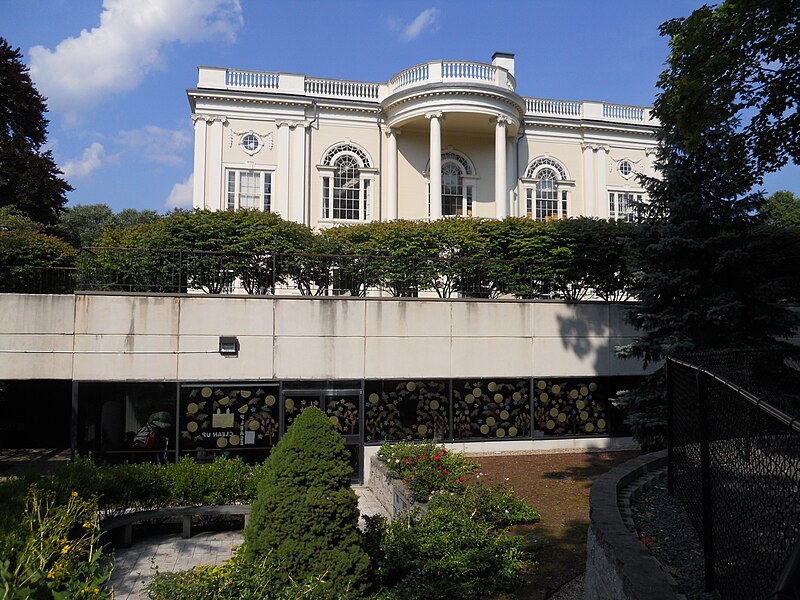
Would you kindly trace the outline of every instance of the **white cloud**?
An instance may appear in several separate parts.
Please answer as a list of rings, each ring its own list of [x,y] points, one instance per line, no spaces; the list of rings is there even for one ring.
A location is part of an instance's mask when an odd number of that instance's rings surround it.
[[[185,159],[180,153],[192,144],[193,139],[189,131],[165,129],[154,125],[148,125],[140,129],[121,131],[116,139],[119,143],[129,149],[140,154],[143,160],[173,166],[184,165]]]
[[[67,180],[74,178],[82,178],[87,176],[101,166],[106,158],[106,154],[103,145],[98,142],[93,142],[90,146],[86,148],[80,158],[67,161],[61,168]]]
[[[404,40],[409,41],[414,40],[426,30],[434,31],[438,30],[438,17],[440,13],[439,9],[431,7],[426,9],[421,12],[406,26],[402,28],[401,36]]]
[[[30,73],[38,88],[48,99],[49,109],[64,112],[74,120],[77,111],[100,101],[106,95],[136,88],[148,72],[163,67],[162,50],[165,45],[176,42],[188,43],[215,39],[233,41],[239,28],[243,22],[239,0],[104,0],[99,26],[89,30],[83,30],[78,37],[67,38],[59,43],[53,51],[42,46],[36,46],[30,49]]]
[[[193,190],[193,174],[190,174],[183,182],[177,183],[174,185],[165,203],[166,207],[169,209],[182,208],[192,208]]]

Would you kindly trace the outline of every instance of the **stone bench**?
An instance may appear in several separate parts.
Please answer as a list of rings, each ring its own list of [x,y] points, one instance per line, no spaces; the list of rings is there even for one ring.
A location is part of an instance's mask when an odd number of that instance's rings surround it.
[[[160,519],[175,519],[180,518],[182,522],[182,538],[192,538],[193,528],[193,518],[198,517],[223,516],[244,516],[246,526],[251,510],[250,505],[240,504],[231,505],[191,506],[168,507],[156,509],[137,511],[101,519],[100,526],[102,533],[119,532],[115,538],[115,546],[126,548],[131,546],[133,525],[144,521]]]

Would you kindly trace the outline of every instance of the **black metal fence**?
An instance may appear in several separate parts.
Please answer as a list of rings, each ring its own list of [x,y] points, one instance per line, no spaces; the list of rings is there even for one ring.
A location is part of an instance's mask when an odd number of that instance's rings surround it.
[[[670,358],[667,363],[669,422],[669,489],[682,503],[703,544],[707,590],[718,588],[723,598],[750,600],[773,598],[797,598],[800,554],[800,449],[800,373],[797,352],[782,351],[733,351],[691,356],[684,359]]]
[[[577,273],[563,274],[530,262],[493,259],[400,257],[282,253],[243,253],[135,248],[84,248],[79,255],[76,268],[50,269],[22,266],[0,266],[0,290],[21,292],[118,291],[154,293],[179,293],[196,292],[216,294],[297,294],[309,296],[347,295],[352,296],[381,295],[400,297],[428,296],[446,298],[452,297],[495,298],[506,295],[522,298],[554,298],[578,300],[596,296],[606,300],[626,300],[629,292],[620,284],[620,289],[593,290],[591,281]]]

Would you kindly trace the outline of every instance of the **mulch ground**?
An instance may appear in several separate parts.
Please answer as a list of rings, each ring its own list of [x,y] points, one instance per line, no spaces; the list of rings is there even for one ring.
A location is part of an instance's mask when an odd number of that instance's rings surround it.
[[[542,600],[585,570],[586,550],[586,539],[589,521],[589,491],[594,480],[615,466],[637,456],[639,452],[610,452],[606,453],[583,453],[491,456],[477,458],[484,477],[493,482],[507,482],[518,496],[536,508],[542,517],[539,523],[517,528],[513,533],[524,536],[537,564],[526,575],[524,585],[513,596],[518,599]]]

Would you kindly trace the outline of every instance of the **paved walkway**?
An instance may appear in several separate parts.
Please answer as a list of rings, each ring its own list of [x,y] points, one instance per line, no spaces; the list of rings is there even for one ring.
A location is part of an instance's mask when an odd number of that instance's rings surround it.
[[[170,534],[151,536],[138,542],[135,538],[132,547],[116,550],[114,570],[109,585],[113,587],[115,600],[146,600],[147,596],[143,588],[156,571],[169,572],[184,570],[200,565],[214,565],[222,563],[232,555],[234,548],[242,543],[242,531],[227,531],[225,532],[204,532],[196,534],[191,539],[182,539],[179,534]],[[359,509],[362,515],[386,514],[368,487],[353,486],[359,497]]]

